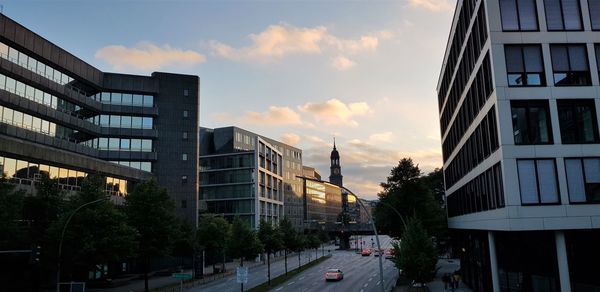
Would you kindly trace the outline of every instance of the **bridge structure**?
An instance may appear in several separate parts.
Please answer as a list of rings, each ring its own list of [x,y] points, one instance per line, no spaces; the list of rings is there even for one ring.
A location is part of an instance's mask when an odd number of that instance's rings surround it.
[[[340,242],[340,249],[350,249],[350,237],[353,235],[374,235],[373,227],[372,227],[371,223],[353,222],[348,223],[336,222],[305,222],[304,229],[309,232],[314,231],[323,231],[327,233],[331,238],[339,238]]]

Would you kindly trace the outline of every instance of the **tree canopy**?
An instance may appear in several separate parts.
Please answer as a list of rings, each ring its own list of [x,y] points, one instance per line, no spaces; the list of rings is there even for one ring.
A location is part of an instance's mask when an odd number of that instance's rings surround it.
[[[254,258],[263,251],[263,245],[258,239],[255,232],[250,228],[249,224],[238,217],[236,217],[233,222],[230,229],[227,249],[227,253],[233,258],[238,258],[242,260],[248,260]]]
[[[415,281],[419,283],[425,283],[430,281],[435,277],[437,260],[437,253],[432,241],[418,219],[413,218],[408,221],[404,234],[400,243],[394,243],[395,255],[394,262],[397,268],[403,271],[407,278]]]

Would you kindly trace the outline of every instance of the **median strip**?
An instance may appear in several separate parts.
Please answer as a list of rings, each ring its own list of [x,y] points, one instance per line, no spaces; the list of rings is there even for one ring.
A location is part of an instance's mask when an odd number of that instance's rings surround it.
[[[268,283],[264,283],[246,291],[251,292],[264,292],[268,291],[274,287],[279,286],[296,276],[305,270],[317,265],[331,257],[330,255],[327,255],[304,265],[299,268],[301,269],[292,270],[294,271],[289,271],[287,276],[284,274],[275,278],[271,279],[271,284],[269,287]],[[289,285],[295,283],[295,281],[288,284]]]

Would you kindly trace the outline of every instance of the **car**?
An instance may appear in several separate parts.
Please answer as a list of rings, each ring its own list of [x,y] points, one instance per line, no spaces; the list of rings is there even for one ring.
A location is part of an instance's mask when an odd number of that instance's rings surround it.
[[[370,256],[371,254],[371,250],[369,249],[363,249],[361,253],[362,256]]]
[[[328,269],[326,273],[325,274],[325,280],[328,281],[339,281],[343,279],[344,277],[344,276],[343,272],[339,269]]]
[[[394,257],[394,250],[392,249],[388,249],[385,253],[385,259],[393,259]]]
[[[381,252],[379,250],[375,250],[373,254],[375,257],[379,257]]]

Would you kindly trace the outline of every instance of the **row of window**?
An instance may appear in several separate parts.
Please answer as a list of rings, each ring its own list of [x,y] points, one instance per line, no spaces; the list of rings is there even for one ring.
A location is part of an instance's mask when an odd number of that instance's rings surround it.
[[[502,175],[501,164],[497,163],[481,174],[451,194],[447,198],[447,203],[448,217],[452,217],[502,208],[505,206]]]
[[[464,0],[461,9],[456,27],[448,53],[447,63],[443,75],[442,81],[440,85],[438,100],[440,109],[442,108],[445,96],[450,85],[451,79],[460,55],[464,40],[466,36],[477,1],[478,0]]]
[[[115,115],[99,115],[87,120],[91,122],[102,127],[122,128],[127,129],[153,129],[153,118],[151,117],[124,116]]]
[[[14,159],[0,156],[0,172],[4,173],[11,183],[30,185],[38,181],[44,176],[58,179],[58,183],[63,189],[72,190],[78,190],[82,185],[83,180],[88,174],[84,172],[78,171],[71,169],[43,164],[34,163],[22,160]],[[106,177],[106,191],[111,195],[125,196],[128,192],[128,184],[127,180],[110,177]]]
[[[452,186],[463,177],[499,148],[499,145],[496,114],[493,106],[472,134],[445,170],[445,176],[447,189]]]
[[[443,107],[443,111],[442,115],[452,115],[454,112],[460,100],[461,95],[465,91],[467,83],[472,73],[479,56],[483,54],[482,49],[488,38],[485,15],[483,6],[481,6],[478,15],[475,20],[469,38],[466,43],[465,49],[453,80],[447,97],[443,96],[442,98],[446,98],[445,104]],[[440,107],[440,111],[442,111],[442,107]]]
[[[110,161],[110,162],[121,165],[149,172],[153,171],[152,170],[152,162],[131,161]]]
[[[553,159],[518,159],[517,163],[521,201],[522,205],[561,204],[558,179],[557,178],[556,161]],[[570,203],[600,203],[600,158],[565,158],[564,163],[567,181],[567,186]]]
[[[211,201],[207,202],[207,212],[217,214],[230,214],[251,213],[255,213],[255,204],[254,200],[226,200],[222,201]]]
[[[73,79],[67,75],[27,55],[1,42],[0,43],[0,57],[10,61],[20,66],[36,73],[59,84],[64,85],[73,81]]]
[[[226,156],[204,157],[200,158],[200,169],[201,171],[221,169],[236,168],[250,168],[254,167],[254,153],[248,154],[242,154]]]
[[[254,198],[255,196],[254,188],[252,184],[242,184],[238,185],[211,186],[200,185],[200,200],[222,199],[237,198]]]
[[[100,102],[104,104],[117,105],[133,106],[150,107],[154,107],[154,97],[151,95],[134,94],[128,93],[106,92],[102,92],[96,94],[92,96],[93,99]]]
[[[20,96],[40,104],[47,106],[51,108],[71,115],[76,117],[81,118],[79,112],[81,108],[74,104],[47,93],[34,87],[2,74],[0,74],[0,90],[4,90]]]
[[[502,27],[503,31],[539,31],[537,10],[535,0],[500,0],[500,8]],[[581,7],[579,0],[543,0],[547,27],[547,31],[578,31],[583,30]],[[600,0],[588,0],[589,14],[591,22],[592,30],[600,30]]]
[[[92,148],[95,148],[100,150],[121,151],[148,152],[153,152],[153,141],[150,139],[140,139],[118,138],[103,138],[96,138],[83,142],[82,144]]]
[[[39,133],[49,136],[74,142],[79,142],[74,135],[78,132],[77,131],[39,118],[4,106],[0,106],[0,122]]]
[[[511,103],[511,108],[513,128],[513,133],[515,145],[524,145],[553,144],[552,126],[548,104],[548,100],[513,100]],[[593,99],[558,99],[557,104],[558,118],[562,144],[579,144],[600,143],[599,137],[595,103]]]
[[[230,170],[207,172],[200,172],[200,180],[204,185],[219,184],[242,183],[248,183],[252,181],[252,177],[253,171],[250,169],[239,169],[235,170]]]
[[[443,143],[443,157],[444,163],[454,150],[471,124],[474,119],[479,113],[491,94],[493,90],[490,61],[488,57],[486,56],[470,87],[465,96],[465,98],[459,109],[455,119]],[[450,122],[451,114],[444,113],[441,120],[441,127],[444,134]]]

